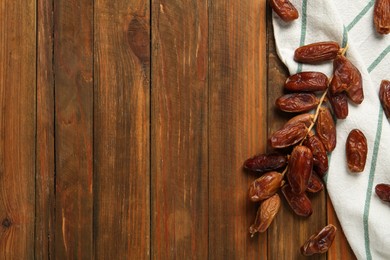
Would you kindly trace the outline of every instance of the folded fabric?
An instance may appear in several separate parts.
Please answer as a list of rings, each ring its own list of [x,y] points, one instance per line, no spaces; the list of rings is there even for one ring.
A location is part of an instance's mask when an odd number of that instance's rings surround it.
[[[375,193],[375,186],[379,183],[390,183],[390,124],[383,112],[378,95],[381,80],[386,79],[390,80],[390,35],[379,35],[375,30],[373,22],[373,13],[375,1],[362,0],[358,1],[340,0],[290,0],[299,11],[300,18],[290,23],[285,23],[273,12],[273,20],[274,32],[278,55],[288,68],[291,75],[301,71],[321,71],[330,77],[332,73],[332,61],[319,65],[298,64],[293,59],[295,49],[300,46],[319,41],[337,41],[343,48],[348,44],[347,58],[359,69],[363,77],[364,101],[359,105],[349,104],[349,116],[344,120],[337,120],[337,146],[330,156],[330,164],[328,173],[325,178],[329,195],[348,241],[358,259],[390,259],[390,203],[386,203],[380,200]],[[368,144],[368,154],[364,172],[356,174],[349,171],[346,162],[345,145],[347,136],[351,130],[358,128],[365,134]]]

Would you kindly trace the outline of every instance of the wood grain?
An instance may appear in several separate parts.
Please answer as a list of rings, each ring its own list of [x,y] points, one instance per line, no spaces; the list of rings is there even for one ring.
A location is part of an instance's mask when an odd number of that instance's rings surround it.
[[[95,63],[94,84],[94,159],[94,255],[96,259],[147,259],[150,255],[150,133],[150,32],[149,1],[139,0],[96,0],[94,8],[94,41],[95,45],[94,52]]]
[[[93,135],[92,131],[93,91],[93,0],[60,0],[55,2],[54,13],[55,32],[54,37],[55,89],[55,133],[56,165],[56,220],[55,233],[56,243],[55,250],[57,256],[73,259],[90,259],[92,255],[92,219],[92,208],[93,198],[92,194],[93,176]]]
[[[34,1],[18,1],[0,1],[0,8],[0,125],[0,259],[34,259],[34,253],[35,175],[35,163],[36,107],[35,103],[36,99],[36,7]]]
[[[36,166],[36,178],[35,231],[35,259],[49,259],[54,257],[54,241],[55,199],[54,195],[55,179],[54,181],[55,171],[54,138],[54,84],[53,49],[53,0],[38,0],[37,3],[37,65],[37,117]]]
[[[312,202],[313,214],[308,218],[303,218],[298,216],[293,213],[283,196],[281,194],[283,204],[279,212],[269,230],[268,235],[268,248],[269,252],[268,259],[307,259],[301,255],[299,250],[302,245],[311,235],[320,230],[326,225],[326,204],[325,191],[318,194],[308,194]],[[283,94],[283,87],[285,80],[288,75],[287,70],[278,58],[276,52],[271,21],[271,10],[268,8],[268,55],[268,119],[267,123],[268,127],[268,136],[281,127],[292,116],[286,113],[282,113],[275,108],[275,100]],[[326,254],[311,257],[311,259],[326,259]]]
[[[266,61],[265,57],[266,49],[266,29],[265,0],[257,1],[214,0],[210,1],[209,12],[209,41],[210,45],[209,58],[209,160],[209,259],[267,259],[267,237],[265,233],[259,235],[251,240],[248,230],[254,220],[258,204],[249,202],[247,194],[249,184],[256,177],[243,171],[242,166],[244,160],[256,153],[265,152],[266,142]]]
[[[208,259],[208,253],[208,111],[208,16],[207,9],[208,1],[200,0],[196,1],[188,0],[181,1],[169,0],[153,1],[152,12],[152,44],[153,48],[152,57],[152,141],[151,145],[152,157],[152,221],[152,237],[153,259]]]

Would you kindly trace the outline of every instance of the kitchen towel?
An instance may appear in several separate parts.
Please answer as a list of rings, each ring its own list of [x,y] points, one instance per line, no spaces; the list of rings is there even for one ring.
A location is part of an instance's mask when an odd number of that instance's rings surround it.
[[[361,0],[357,1],[345,0],[291,0],[299,13],[299,18],[289,23],[284,23],[273,11],[273,25],[278,55],[288,68],[291,75],[301,71],[321,71],[330,77],[332,73],[332,62],[319,65],[298,64],[293,59],[294,51],[297,47],[319,41],[337,41],[342,47],[349,46],[346,57],[360,70],[363,78],[364,100],[360,105],[349,104],[349,116],[344,120],[337,120],[337,147],[329,156],[330,164],[328,173],[325,177],[327,189],[344,232],[355,254],[358,259],[390,259],[390,203],[386,203],[380,200],[375,193],[375,186],[379,183],[390,183],[390,124],[383,112],[378,95],[381,79],[390,79],[390,35],[380,35],[376,33],[373,21],[374,0]],[[368,144],[368,154],[364,172],[356,174],[349,171],[346,163],[345,144],[349,132],[355,128],[359,129],[365,134]]]

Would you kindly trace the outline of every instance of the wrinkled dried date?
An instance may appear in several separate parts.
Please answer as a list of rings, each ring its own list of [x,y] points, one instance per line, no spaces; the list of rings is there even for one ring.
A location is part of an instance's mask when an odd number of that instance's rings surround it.
[[[323,177],[328,170],[328,159],[325,146],[324,145],[321,140],[317,136],[313,134],[309,134],[307,138],[305,140],[303,144],[311,150],[313,155],[313,167],[317,173],[320,177]]]
[[[280,206],[280,198],[278,194],[274,194],[273,196],[269,198],[262,202],[257,212],[256,217],[254,224],[250,226],[249,231],[252,237],[253,237],[255,233],[260,232],[265,232],[272,222],[279,210]]]
[[[336,234],[337,228],[331,224],[330,224],[326,226],[318,233],[312,235],[304,244],[301,248],[301,254],[305,256],[310,256],[314,254],[324,253],[328,251],[334,240]]]
[[[293,148],[289,161],[289,165],[287,173],[287,177],[292,190],[295,193],[300,194],[306,191],[313,167],[313,156],[311,150],[305,146],[299,145]]]
[[[308,184],[307,191],[312,193],[316,193],[322,190],[323,190],[324,186],[321,180],[314,171],[313,171],[310,177],[310,179]]]
[[[390,81],[386,80],[382,80],[381,84],[380,89],[379,95],[382,106],[383,109],[387,118],[390,118]]]
[[[330,112],[328,108],[324,107],[320,107],[319,113],[316,126],[316,131],[319,138],[321,140],[325,147],[328,152],[329,152],[333,151],[336,145],[336,127]]]
[[[294,56],[294,60],[298,62],[305,63],[313,64],[318,63],[325,61],[334,59],[340,51],[340,45],[336,42],[329,41],[325,42],[320,42],[314,43],[300,47],[295,50]]]
[[[277,99],[275,103],[278,108],[283,111],[288,112],[305,112],[310,110],[314,108],[319,104],[319,100],[314,94],[310,93],[294,93],[292,94],[287,94],[282,96]]]
[[[298,123],[285,126],[281,129],[275,132],[271,135],[270,142],[272,147],[275,148],[284,148],[295,144],[302,140],[305,136],[307,131],[307,128],[305,124],[301,122],[298,122]]]
[[[251,183],[248,191],[250,200],[255,202],[263,200],[268,198],[275,194],[282,184],[283,175],[277,172],[273,171],[265,174]]]
[[[294,6],[290,1],[286,0],[270,0],[270,4],[272,8],[279,17],[286,22],[289,22],[294,20],[298,18],[299,16],[297,9]]]
[[[287,160],[286,156],[279,154],[258,154],[251,158],[247,159],[244,163],[244,167],[245,169],[259,173],[270,172],[268,171],[276,170],[283,167],[287,164]]]
[[[309,128],[312,123],[313,123],[314,115],[309,113],[306,113],[302,114],[295,116],[285,123],[285,127],[289,125],[295,124],[301,122],[305,124],[307,128],[308,126]]]
[[[388,0],[376,0],[375,6],[374,9],[374,24],[377,32],[381,34],[389,34],[390,32],[390,1]]]
[[[346,152],[348,168],[353,172],[362,172],[364,169],[366,161],[368,149],[367,146],[367,142],[366,138],[363,133],[359,130],[357,129],[353,129],[349,134],[346,143]]]
[[[348,115],[349,110],[348,107],[347,95],[344,93],[331,94],[331,92],[328,92],[327,95],[329,101],[331,105],[336,118],[341,119],[345,119]]]
[[[310,91],[308,92],[322,91],[326,90],[328,86],[328,79],[326,75],[320,72],[302,72],[293,75],[287,78],[287,79],[284,86],[286,90],[293,91]]]
[[[385,184],[381,183],[383,184],[377,184],[375,188],[375,191],[378,197],[382,200],[386,202],[390,202],[390,184]]]
[[[347,95],[353,103],[360,104],[364,99],[364,95],[363,91],[362,78],[360,71],[345,57],[341,55],[337,55],[333,63],[333,69],[334,73],[333,78],[330,85],[330,90],[333,95],[345,91]]]
[[[306,194],[307,193],[297,194],[292,191],[292,190],[290,185],[284,185],[282,188],[282,192],[288,203],[290,207],[291,207],[295,214],[300,215],[298,216],[309,217],[312,213],[312,208],[311,203],[309,199]]]

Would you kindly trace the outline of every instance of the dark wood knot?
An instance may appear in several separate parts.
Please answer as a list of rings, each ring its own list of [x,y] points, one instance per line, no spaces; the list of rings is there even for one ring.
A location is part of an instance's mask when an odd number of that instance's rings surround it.
[[[128,29],[128,39],[130,47],[131,48],[133,52],[141,62],[142,63],[150,63],[150,37],[148,31],[143,24],[139,21],[137,17],[133,18],[129,24]]]
[[[3,227],[8,228],[12,225],[12,223],[9,218],[5,218],[4,220],[3,218],[2,225]]]

